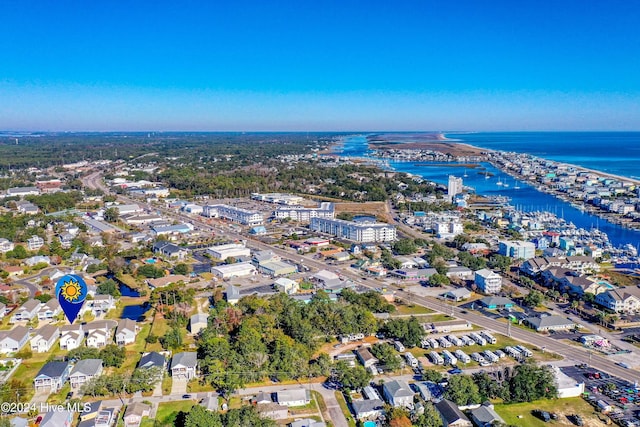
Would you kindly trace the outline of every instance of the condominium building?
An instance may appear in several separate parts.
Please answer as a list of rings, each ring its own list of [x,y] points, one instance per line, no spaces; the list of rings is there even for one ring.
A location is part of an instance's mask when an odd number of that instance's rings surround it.
[[[499,254],[517,259],[522,259],[527,260],[535,257],[535,245],[533,242],[519,241],[501,241],[499,244]]]
[[[397,236],[397,231],[395,226],[384,223],[379,223],[367,220],[359,221],[349,221],[337,219],[317,218],[311,218],[310,229],[314,231],[333,235],[337,237],[359,242],[385,242],[394,241]]]
[[[299,206],[286,206],[278,207],[274,212],[274,218],[281,219],[289,218],[295,221],[308,222],[313,218],[318,218],[333,219],[335,215],[335,211],[334,204],[330,202],[322,202],[319,207],[314,208],[310,208]]]
[[[260,225],[264,223],[264,218],[262,214],[258,212],[222,204],[217,205],[208,205],[203,208],[202,215],[208,217],[229,219],[228,220],[246,225]]]
[[[475,272],[475,283],[478,289],[482,292],[486,294],[494,294],[498,293],[501,289],[502,283],[502,277],[498,274],[488,269],[482,269]]]

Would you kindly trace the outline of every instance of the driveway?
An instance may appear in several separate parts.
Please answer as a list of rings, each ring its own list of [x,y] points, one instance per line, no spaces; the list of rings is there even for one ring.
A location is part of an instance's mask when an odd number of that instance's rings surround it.
[[[187,388],[188,380],[179,378],[173,378],[172,385],[171,394],[174,395],[179,395],[184,394],[187,392]]]

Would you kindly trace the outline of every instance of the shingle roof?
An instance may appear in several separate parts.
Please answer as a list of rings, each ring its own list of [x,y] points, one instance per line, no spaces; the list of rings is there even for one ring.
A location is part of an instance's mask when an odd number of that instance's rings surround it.
[[[174,355],[172,360],[171,369],[180,366],[191,367],[195,367],[197,364],[197,352],[181,352],[183,353],[178,353]]]
[[[51,378],[56,378],[61,376],[65,371],[70,364],[67,362],[48,362],[41,368],[36,377],[43,376]]]
[[[164,356],[162,354],[155,352],[151,352],[142,356],[139,363],[139,368],[163,367],[166,361]]]
[[[103,361],[100,359],[84,359],[79,361],[78,361],[71,371],[71,377],[75,374],[90,375],[95,375],[99,370],[102,366]]]
[[[434,405],[444,420],[446,420],[447,424],[451,424],[459,420],[470,422],[466,416],[462,412],[454,402],[444,399]]]

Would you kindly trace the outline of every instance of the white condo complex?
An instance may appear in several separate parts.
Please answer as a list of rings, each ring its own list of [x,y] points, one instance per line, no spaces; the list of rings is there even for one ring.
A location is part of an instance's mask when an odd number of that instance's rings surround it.
[[[333,235],[339,238],[343,238],[357,242],[387,242],[394,241],[398,235],[395,226],[384,223],[380,223],[366,220],[358,221],[349,221],[337,219],[316,218],[311,218],[310,229],[314,231]]]

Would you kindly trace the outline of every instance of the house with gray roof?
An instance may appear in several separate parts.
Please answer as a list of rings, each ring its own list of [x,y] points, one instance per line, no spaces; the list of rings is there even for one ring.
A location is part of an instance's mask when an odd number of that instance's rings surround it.
[[[366,368],[368,368],[374,365],[379,361],[370,351],[367,347],[362,347],[356,350],[356,355],[361,364]]]
[[[42,353],[50,351],[59,336],[59,331],[58,327],[51,325],[45,325],[36,332],[33,337],[30,341],[30,345],[32,352],[37,352]]]
[[[22,326],[15,326],[14,328],[8,331],[0,331],[0,353],[10,353],[19,351],[27,342],[29,338],[29,331],[26,327]]]
[[[326,423],[322,421],[318,421],[313,419],[308,418],[308,419],[297,420],[290,423],[289,426],[292,427],[326,427]]]
[[[219,403],[218,394],[213,394],[202,399],[199,404],[206,409],[212,411],[218,411],[219,407]]]
[[[183,353],[178,353],[173,356],[171,364],[171,374],[173,378],[191,379],[197,376],[197,352],[181,352]]]
[[[77,362],[70,374],[69,379],[72,389],[79,389],[84,384],[92,379],[101,375],[103,370],[103,363],[101,359],[84,359]]]
[[[413,403],[414,393],[406,382],[402,380],[395,380],[383,383],[383,393],[386,400],[394,407],[402,407],[413,408]]]
[[[143,417],[149,417],[151,410],[151,406],[147,404],[139,402],[136,402],[127,406],[124,417],[124,423],[125,427],[138,427],[141,423]]]
[[[135,342],[137,333],[139,329],[135,321],[130,319],[121,319],[118,323],[115,335],[115,340],[117,345],[122,346],[132,344]]]
[[[41,320],[51,320],[59,314],[63,312],[62,311],[60,304],[57,299],[53,298],[52,299],[41,305],[37,313],[38,319]]]
[[[564,330],[571,329],[577,326],[576,323],[570,320],[565,317],[558,315],[545,315],[547,316],[533,317],[528,317],[524,319],[523,323],[529,326],[539,332],[555,330]]]
[[[276,392],[276,400],[278,404],[284,405],[288,407],[295,406],[301,406],[309,404],[311,400],[311,395],[308,389],[301,388],[297,389],[284,390]]]
[[[69,362],[58,362],[47,362],[40,370],[34,380],[34,386],[36,391],[42,391],[57,392],[68,379],[72,366]]]
[[[385,412],[384,407],[385,403],[379,399],[367,399],[365,400],[356,400],[352,401],[352,406],[356,419],[360,421],[369,420],[375,420],[381,417]]]
[[[46,413],[42,419],[39,427],[70,427],[72,423],[73,417],[73,413],[67,410],[55,411],[53,410]]]
[[[41,301],[34,299],[30,299],[17,309],[11,317],[10,322],[13,323],[21,321],[29,321],[38,315],[37,314],[41,307]]]
[[[208,314],[204,313],[198,313],[190,317],[190,330],[193,335],[198,334],[201,330],[206,328],[208,324]]]
[[[481,427],[492,427],[496,423],[500,423],[504,424],[505,422],[495,411],[493,405],[489,402],[485,402],[479,407],[475,409],[471,410],[470,415],[471,419],[476,426]]]
[[[166,357],[160,353],[156,352],[150,352],[143,354],[139,362],[138,367],[144,369],[159,368],[163,371],[166,363]]]
[[[439,402],[435,403],[435,409],[439,412],[441,419],[443,423],[443,427],[472,427],[472,423],[462,412],[456,404],[446,399],[444,399]]]

